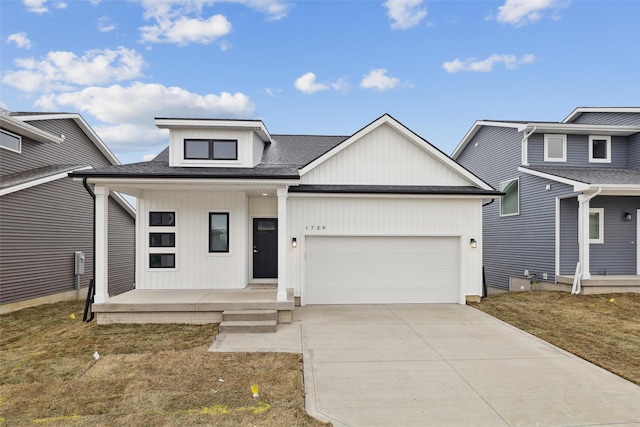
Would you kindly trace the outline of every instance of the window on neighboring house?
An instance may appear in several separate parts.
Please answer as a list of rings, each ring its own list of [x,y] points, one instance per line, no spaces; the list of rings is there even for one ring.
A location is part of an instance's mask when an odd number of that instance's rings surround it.
[[[506,194],[500,198],[500,216],[519,215],[519,178],[503,182],[500,185],[500,191]]]
[[[209,213],[209,252],[229,252],[229,213]]]
[[[1,129],[0,134],[0,147],[14,152],[21,153],[21,137],[17,135],[11,133]]]
[[[175,226],[175,212],[149,212],[149,226]]]
[[[175,254],[149,254],[149,268],[175,268]]]
[[[589,136],[589,162],[596,163],[611,163],[611,136]]]
[[[149,233],[149,247],[175,247],[175,233]]]
[[[567,146],[567,135],[545,134],[544,137],[544,162],[566,162]]]
[[[604,208],[589,208],[589,243],[604,243]]]
[[[237,140],[218,140],[196,139],[184,139],[184,158],[194,160],[237,160]]]

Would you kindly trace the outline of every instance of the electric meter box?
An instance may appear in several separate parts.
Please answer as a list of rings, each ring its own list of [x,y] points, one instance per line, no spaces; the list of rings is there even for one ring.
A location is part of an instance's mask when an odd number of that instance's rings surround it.
[[[84,274],[85,272],[85,253],[83,252],[75,252],[75,274],[77,275]]]

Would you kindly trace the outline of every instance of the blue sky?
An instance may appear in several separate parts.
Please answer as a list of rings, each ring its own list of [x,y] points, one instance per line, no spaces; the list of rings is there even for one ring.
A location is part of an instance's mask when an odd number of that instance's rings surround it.
[[[3,0],[0,5],[1,75],[0,107],[13,111],[59,111],[80,113],[123,163],[142,161],[165,148],[169,135],[153,126],[154,117],[262,118],[270,133],[350,135],[386,112],[449,155],[477,119],[560,121],[577,107],[640,106],[640,0],[507,0],[493,1],[359,0],[349,1],[217,0],[117,0]]]

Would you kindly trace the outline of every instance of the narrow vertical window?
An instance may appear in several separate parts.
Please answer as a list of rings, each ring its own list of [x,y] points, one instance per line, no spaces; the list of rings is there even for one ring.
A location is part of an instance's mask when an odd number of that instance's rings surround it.
[[[589,243],[604,243],[604,208],[589,208]]]
[[[229,252],[229,213],[209,213],[209,252],[215,253],[220,252]]]
[[[505,193],[500,200],[500,216],[504,216],[515,215],[519,214],[519,179],[517,178],[512,180],[503,182],[500,185],[500,191]]]

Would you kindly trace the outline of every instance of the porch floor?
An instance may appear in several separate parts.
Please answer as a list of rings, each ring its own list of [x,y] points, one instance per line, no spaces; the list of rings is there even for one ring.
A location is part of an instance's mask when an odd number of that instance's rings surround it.
[[[631,292],[640,293],[640,275],[592,275],[590,279],[582,280],[581,285],[583,294],[619,293]],[[560,275],[556,277],[556,283],[560,285],[569,285],[570,291],[574,279],[574,275]]]
[[[295,306],[292,288],[287,290],[288,301],[277,301],[277,288],[271,287],[249,287],[242,289],[209,289],[157,290],[135,289],[110,298],[107,303],[93,304],[93,310],[96,314],[98,324],[122,323],[187,323],[192,324],[219,323],[222,319],[222,312],[226,310],[278,310],[278,323],[290,323],[291,313]]]

